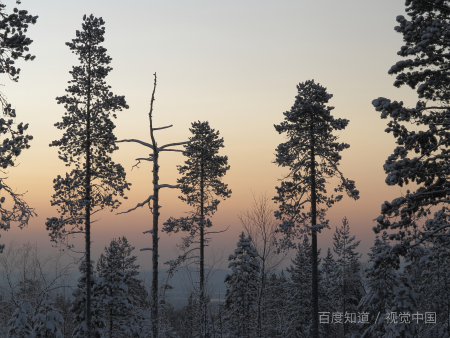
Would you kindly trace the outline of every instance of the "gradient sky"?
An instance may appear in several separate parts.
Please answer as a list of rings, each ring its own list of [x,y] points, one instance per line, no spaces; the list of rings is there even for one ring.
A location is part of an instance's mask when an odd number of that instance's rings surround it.
[[[113,70],[106,80],[114,93],[125,96],[130,109],[118,113],[116,133],[117,139],[134,138],[149,141],[148,112],[154,72],[159,76],[153,117],[156,126],[175,124],[173,128],[157,132],[157,143],[162,144],[187,140],[191,121],[207,121],[223,136],[225,145],[221,153],[228,156],[231,168],[223,180],[233,191],[231,198],[221,203],[213,221],[215,230],[230,229],[214,238],[206,254],[211,255],[213,249],[224,255],[224,262],[235,247],[241,228],[237,215],[251,206],[252,191],[272,196],[284,171],[273,164],[276,145],[285,140],[272,127],[283,120],[283,112],[290,109],[297,93],[296,84],[312,79],[326,87],[334,96],[328,105],[335,106],[334,116],[351,120],[348,128],[340,132],[340,140],[352,146],[342,153],[341,169],[345,176],[356,181],[361,197],[357,202],[346,198],[328,211],[331,228],[319,235],[319,245],[323,250],[332,245],[332,234],[344,216],[348,217],[352,233],[361,241],[360,252],[367,253],[374,242],[373,221],[379,214],[382,202],[402,195],[400,187],[387,187],[382,166],[395,147],[393,136],[384,133],[387,120],[381,120],[370,102],[380,96],[415,104],[416,93],[409,88],[396,89],[387,71],[399,59],[397,52],[402,44],[402,36],[393,30],[396,16],[404,13],[404,0],[277,0],[229,0],[225,1],[169,0],[163,1],[133,0],[126,2],[114,0],[24,0],[18,7],[39,16],[37,24],[29,28],[28,36],[34,41],[29,50],[37,58],[32,62],[16,63],[23,70],[19,82],[14,84],[3,74],[2,90],[17,112],[17,121],[29,122],[29,133],[34,136],[30,149],[22,153],[17,162],[19,166],[8,171],[8,184],[19,192],[27,191],[26,200],[38,213],[26,229],[20,230],[13,226],[9,232],[3,232],[1,242],[8,244],[10,240],[37,242],[44,254],[53,251],[44,223],[47,217],[57,216],[56,209],[50,206],[54,177],[67,171],[57,156],[57,149],[47,146],[62,135],[53,125],[60,120],[65,110],[54,98],[64,94],[71,68],[78,61],[64,43],[74,38],[85,13],[103,17],[106,23],[105,46],[113,60]],[[93,251],[95,259],[113,237],[125,236],[137,249],[150,246],[151,236],[141,234],[152,227],[149,209],[142,209],[130,214],[117,216],[106,211],[93,226]],[[145,156],[149,150],[137,144],[122,144],[112,158],[126,167],[128,180],[133,186],[120,210],[127,210],[151,195],[151,165],[145,164],[131,171],[135,158]],[[178,191],[163,189],[161,195],[161,224],[170,216],[180,216],[189,209],[177,197]],[[184,161],[181,153],[162,153],[160,183],[175,184],[178,176],[176,166]],[[161,263],[175,257],[173,247],[181,236],[160,235]],[[151,253],[135,251],[143,269],[151,269]],[[16,6],[14,1],[4,1],[9,12]],[[80,236],[76,249],[83,250],[82,240]]]

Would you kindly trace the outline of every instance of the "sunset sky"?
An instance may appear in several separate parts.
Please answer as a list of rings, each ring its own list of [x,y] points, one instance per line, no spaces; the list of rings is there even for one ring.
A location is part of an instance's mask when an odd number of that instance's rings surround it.
[[[85,13],[103,17],[106,23],[105,45],[112,60],[113,70],[106,80],[115,94],[125,96],[130,109],[118,113],[115,132],[118,139],[134,138],[149,142],[148,112],[154,72],[159,76],[153,117],[156,126],[175,125],[156,135],[158,144],[186,141],[190,134],[188,129],[193,121],[209,121],[212,128],[219,130],[225,145],[220,154],[228,156],[231,168],[223,180],[232,190],[231,198],[222,202],[212,220],[216,231],[231,226],[227,232],[216,236],[207,250],[207,256],[215,250],[224,257],[223,268],[242,230],[237,214],[251,207],[252,191],[257,195],[266,192],[269,197],[275,196],[275,187],[285,171],[274,164],[275,149],[284,139],[274,129],[295,101],[297,83],[312,79],[326,87],[334,96],[328,105],[335,106],[333,116],[350,120],[349,127],[339,133],[340,140],[350,144],[351,148],[342,152],[341,169],[345,176],[356,181],[361,197],[357,202],[346,198],[328,211],[331,229],[319,234],[319,245],[323,250],[332,245],[332,234],[344,216],[348,218],[352,232],[361,242],[359,249],[365,255],[374,242],[373,225],[383,202],[402,195],[400,187],[387,187],[382,166],[395,147],[394,138],[384,132],[387,121],[381,119],[371,104],[372,100],[381,96],[413,105],[417,96],[413,89],[393,87],[394,78],[386,73],[400,58],[396,55],[402,44],[402,36],[394,31],[396,15],[404,15],[404,0],[277,0],[232,0],[224,1],[170,0],[164,1],[132,0],[127,2],[112,0],[24,0],[18,7],[40,17],[26,34],[34,41],[29,50],[37,58],[31,62],[17,62],[22,74],[18,83],[13,83],[3,73],[1,89],[17,112],[17,121],[30,123],[28,132],[35,137],[29,150],[23,152],[17,162],[21,164],[7,173],[9,185],[18,192],[26,192],[25,199],[39,214],[21,231],[14,224],[9,232],[2,232],[1,243],[36,241],[43,254],[54,252],[44,225],[46,218],[58,215],[55,208],[50,206],[54,178],[68,170],[57,156],[57,149],[47,145],[62,135],[53,124],[61,120],[65,108],[56,104],[55,98],[64,94],[71,68],[79,62],[64,43],[74,38]],[[130,214],[118,215],[104,211],[93,227],[93,251],[95,260],[112,238],[124,235],[137,249],[150,246],[152,236],[141,233],[151,228],[151,214],[147,207]],[[113,159],[125,167],[131,188],[120,210],[127,210],[151,195],[151,165],[145,164],[131,171],[135,158],[147,155],[148,149],[137,144],[121,144]],[[178,217],[190,209],[179,200],[177,190],[162,189],[161,197],[161,224],[171,216]],[[178,176],[176,165],[184,162],[184,156],[179,153],[162,153],[160,183],[175,184]],[[174,247],[180,237],[162,233],[160,241],[162,263],[175,257]],[[135,251],[142,269],[151,269],[151,253]],[[5,2],[9,13],[17,4],[10,0]],[[83,250],[82,238],[78,237],[76,249]]]

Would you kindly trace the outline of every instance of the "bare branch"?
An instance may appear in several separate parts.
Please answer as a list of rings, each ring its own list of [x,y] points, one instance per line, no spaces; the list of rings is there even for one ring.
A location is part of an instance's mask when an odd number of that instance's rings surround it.
[[[162,184],[160,185],[155,185],[154,187],[155,189],[166,188],[175,188],[175,189],[179,188],[179,185],[172,185],[166,184]]]
[[[172,127],[174,125],[168,125],[170,126],[166,126],[157,128],[153,128],[153,131],[158,130],[160,130]]]
[[[127,213],[128,213],[132,211],[133,211],[139,207],[143,207],[146,203],[149,203],[152,198],[153,200],[153,195],[150,195],[144,202],[140,203],[137,204],[136,207],[133,208],[128,210],[128,211],[117,213],[116,215]]]
[[[125,142],[135,142],[150,148],[153,149],[153,146],[150,144],[139,140],[133,139],[125,139],[123,140],[115,141],[116,143]]]
[[[158,151],[160,151],[165,148],[171,146],[181,145],[190,143],[193,141],[184,141],[186,142],[182,142],[167,144],[162,146],[158,148]]]

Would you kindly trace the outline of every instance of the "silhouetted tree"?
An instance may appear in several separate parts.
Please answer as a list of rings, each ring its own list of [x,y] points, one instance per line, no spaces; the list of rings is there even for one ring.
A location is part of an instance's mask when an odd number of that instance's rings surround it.
[[[25,35],[28,29],[30,23],[35,24],[38,16],[33,16],[25,10],[21,10],[14,8],[13,13],[5,13],[6,4],[0,3],[0,73],[6,73],[12,81],[17,82],[19,78],[20,68],[15,68],[15,62],[19,59],[28,60],[32,60],[36,57],[28,53],[29,47],[33,41]],[[14,120],[16,113],[4,94],[0,92],[0,103],[2,107],[4,118],[0,118],[0,134],[6,135],[0,146],[0,168],[4,170],[15,166],[15,161],[22,151],[21,150],[30,148],[29,141],[34,138],[30,135],[25,135],[24,132],[28,128],[28,124],[19,123],[14,129]],[[7,209],[2,205],[6,201],[5,196],[0,196],[0,229],[9,230],[11,222],[18,222],[20,229],[27,225],[30,218],[37,215],[28,205],[23,199],[23,194],[18,194],[5,183],[6,177],[0,179],[0,190],[7,198],[8,202],[11,198],[12,205],[12,209]],[[0,246],[0,253],[3,252],[4,244]],[[20,0],[15,2],[20,5]]]
[[[90,338],[91,318],[91,264],[87,264],[91,259],[91,215],[106,208],[115,209],[122,203],[115,196],[124,196],[124,191],[130,188],[125,179],[126,174],[122,166],[112,161],[110,154],[118,148],[115,142],[116,138],[113,133],[115,126],[110,117],[111,113],[115,119],[115,111],[120,111],[124,108],[128,108],[124,96],[114,95],[104,80],[112,69],[109,65],[112,59],[106,54],[106,49],[100,45],[104,41],[105,23],[102,18],[97,18],[92,15],[83,17],[82,31],[76,31],[76,38],[66,44],[78,57],[80,65],[74,66],[71,72],[72,78],[64,96],[57,97],[58,104],[63,104],[66,111],[61,122],[54,124],[57,128],[64,131],[63,137],[49,145],[59,147],[59,157],[68,166],[75,165],[74,169],[64,177],[59,175],[53,182],[55,193],[52,197],[51,205],[56,205],[61,216],[48,219],[46,225],[50,233],[52,241],[56,242],[68,240],[68,236],[77,233],[85,233],[86,289],[86,313],[87,337]],[[70,243],[66,242],[67,246],[72,247]]]
[[[205,300],[205,248],[211,239],[204,236],[215,232],[205,232],[205,229],[211,227],[212,223],[208,217],[214,214],[220,202],[216,197],[224,199],[228,198],[232,195],[227,185],[220,180],[229,169],[228,157],[218,155],[219,150],[224,147],[223,138],[219,138],[219,132],[211,128],[208,122],[199,122],[192,122],[192,128],[189,129],[193,135],[190,139],[190,143],[184,145],[185,150],[184,155],[188,158],[183,166],[178,166],[178,170],[182,177],[177,180],[183,195],[178,198],[194,208],[190,217],[175,218],[171,217],[164,225],[163,231],[169,232],[176,232],[180,230],[190,232],[190,238],[186,241],[187,247],[197,242],[199,245],[185,253],[180,261],[187,258],[188,253],[199,249],[199,268],[200,272],[199,289],[200,306],[202,310],[201,319],[202,332],[201,337],[205,337],[207,316]]]
[[[345,119],[335,119],[331,114],[332,107],[325,105],[333,95],[326,92],[326,88],[310,80],[297,86],[298,94],[290,111],[284,113],[285,121],[274,127],[279,134],[286,133],[288,141],[279,145],[276,150],[276,157],[275,162],[278,166],[287,167],[289,172],[281,183],[281,187],[276,187],[278,195],[274,197],[275,203],[280,203],[279,210],[275,212],[275,217],[281,221],[280,230],[286,234],[287,244],[300,233],[310,229],[312,240],[312,285],[313,337],[318,338],[319,323],[318,318],[318,277],[317,254],[317,233],[324,227],[328,227],[328,221],[324,219],[326,208],[316,209],[323,204],[327,209],[342,199],[342,195],[327,195],[325,185],[330,178],[337,177],[340,182],[339,186],[333,190],[337,193],[346,191],[349,196],[355,199],[359,199],[359,192],[355,187],[355,182],[344,177],[338,167],[341,157],[340,152],[350,146],[345,143],[337,143],[338,137],[332,134],[334,130],[342,130],[347,126],[349,121]],[[305,205],[310,204],[310,211],[304,212]],[[318,217],[322,224],[317,224]]]

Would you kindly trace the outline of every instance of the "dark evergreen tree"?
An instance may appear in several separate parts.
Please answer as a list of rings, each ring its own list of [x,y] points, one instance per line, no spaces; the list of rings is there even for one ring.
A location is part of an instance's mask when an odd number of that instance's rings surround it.
[[[257,252],[251,244],[251,239],[242,232],[234,254],[229,256],[229,267],[232,271],[231,275],[226,275],[225,282],[227,286],[226,297],[226,304],[227,314],[226,318],[228,331],[236,337],[249,338],[256,327],[257,299],[258,292],[257,288],[260,270]]]
[[[228,157],[218,155],[219,150],[224,147],[223,138],[219,138],[219,132],[211,128],[208,122],[199,122],[192,122],[192,128],[189,129],[193,135],[190,139],[190,143],[184,145],[185,149],[184,155],[188,158],[183,166],[178,166],[178,170],[182,177],[177,181],[183,195],[179,197],[183,202],[194,208],[190,217],[170,218],[164,225],[163,231],[170,232],[186,231],[190,233],[190,238],[187,245],[198,242],[200,246],[187,251],[199,250],[199,273],[200,277],[199,290],[199,295],[202,311],[202,338],[206,335],[207,308],[205,290],[205,247],[210,240],[204,236],[212,233],[204,231],[213,225],[208,217],[214,214],[220,202],[216,197],[223,199],[229,198],[231,194],[227,184],[220,181],[229,169]],[[189,256],[185,254],[181,257],[185,260]]]
[[[75,168],[64,176],[58,176],[54,181],[55,193],[52,197],[51,205],[56,205],[61,216],[48,219],[46,225],[54,242],[67,240],[73,234],[82,232],[85,236],[85,262],[91,262],[91,218],[92,214],[106,208],[115,209],[122,203],[115,196],[124,196],[124,191],[130,188],[125,179],[125,172],[122,166],[112,161],[110,154],[118,148],[115,142],[116,138],[113,133],[115,126],[109,115],[116,117],[115,112],[128,107],[123,96],[114,95],[104,80],[112,69],[109,65],[111,60],[102,46],[105,31],[103,19],[85,15],[83,18],[82,31],[76,31],[76,38],[66,44],[78,57],[80,64],[71,70],[72,79],[65,95],[57,98],[58,104],[63,104],[66,111],[61,122],[54,124],[57,128],[64,131],[63,137],[49,145],[59,147],[59,158],[69,166],[74,164]],[[86,313],[87,337],[90,338],[91,312],[90,264],[86,264]]]
[[[355,199],[359,199],[359,192],[355,187],[354,181],[346,179],[338,168],[341,157],[340,152],[350,146],[345,143],[337,142],[338,137],[331,134],[336,130],[342,130],[347,126],[349,121],[345,119],[335,119],[331,114],[332,107],[325,105],[333,95],[326,93],[325,88],[311,80],[297,86],[298,94],[290,111],[284,113],[285,121],[274,127],[279,134],[286,133],[288,140],[277,147],[275,163],[283,167],[287,167],[289,171],[280,187],[276,187],[278,195],[274,197],[275,202],[280,204],[274,216],[281,221],[281,229],[287,236],[288,242],[297,237],[299,232],[303,232],[307,229],[311,232],[312,242],[312,310],[313,326],[312,337],[318,338],[319,330],[318,298],[317,232],[328,226],[325,217],[325,210],[342,199],[342,195],[327,195],[325,187],[327,180],[336,176],[340,182],[339,186],[333,190],[337,193],[346,191],[349,196]],[[305,205],[310,205],[309,211],[304,212]]]
[[[36,57],[28,53],[29,47],[33,41],[26,34],[30,24],[35,24],[38,17],[27,13],[28,11],[15,8],[12,13],[5,13],[6,4],[0,3],[0,73],[6,73],[12,81],[17,82],[19,78],[20,68],[16,68],[15,63],[18,59],[28,60],[32,60]],[[4,170],[15,166],[15,161],[22,152],[22,150],[30,148],[29,141],[34,138],[30,135],[25,135],[24,132],[28,128],[28,124],[19,123],[14,129],[14,120],[16,113],[4,94],[0,92],[0,103],[2,107],[4,118],[0,118],[0,135],[7,136],[1,141],[0,152],[0,168]],[[6,184],[6,178],[2,177],[0,180],[0,191],[3,195],[0,199],[0,229],[9,230],[11,222],[18,222],[20,229],[27,225],[30,218],[36,215],[33,208],[29,207],[27,203],[23,200],[23,194],[18,194]],[[4,206],[5,201],[12,204],[12,209]],[[0,253],[2,253],[4,248],[4,243],[0,247]],[[15,2],[20,5],[20,0]]]

